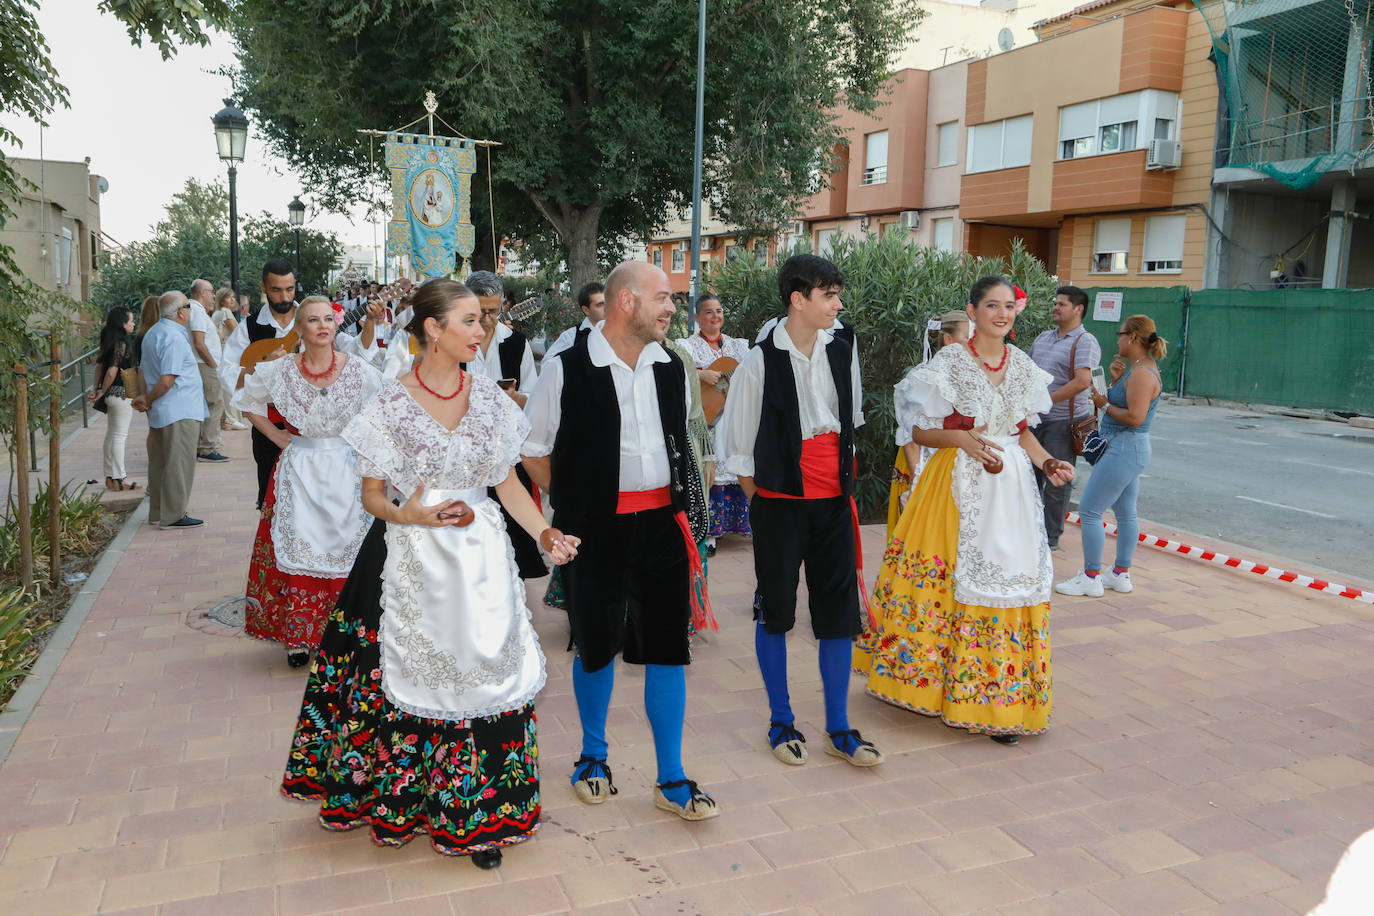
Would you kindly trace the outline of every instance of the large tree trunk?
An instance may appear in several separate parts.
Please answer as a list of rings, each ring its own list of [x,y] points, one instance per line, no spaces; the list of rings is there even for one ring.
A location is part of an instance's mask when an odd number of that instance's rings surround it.
[[[597,205],[581,210],[571,211],[565,221],[565,228],[562,234],[567,249],[570,286],[574,293],[587,283],[605,279],[598,276],[600,271],[597,259],[597,234],[601,207]]]
[[[530,192],[530,198],[540,212],[556,230],[564,244],[566,250],[570,284],[574,292],[587,283],[599,279],[599,267],[597,259],[597,237],[600,216],[604,206],[600,201],[583,208],[576,208],[543,199]]]

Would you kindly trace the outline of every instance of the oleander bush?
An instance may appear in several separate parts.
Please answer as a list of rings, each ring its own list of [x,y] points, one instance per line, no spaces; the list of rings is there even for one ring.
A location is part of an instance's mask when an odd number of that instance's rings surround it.
[[[862,516],[868,520],[886,512],[892,461],[895,456],[892,387],[922,358],[922,340],[928,319],[966,304],[969,289],[978,278],[991,274],[1005,275],[1029,294],[1029,305],[1016,321],[1016,345],[1028,350],[1036,335],[1051,326],[1050,307],[1058,281],[1017,242],[1008,258],[979,258],[963,252],[944,252],[915,244],[907,233],[891,230],[881,237],[841,238],[826,255],[840,267],[846,278],[843,319],[855,325],[859,348],[866,422],[856,436],[859,470],[855,493]],[[733,262],[709,264],[705,284],[721,298],[726,312],[725,333],[753,340],[762,322],[783,311],[776,284],[777,270],[745,254]]]

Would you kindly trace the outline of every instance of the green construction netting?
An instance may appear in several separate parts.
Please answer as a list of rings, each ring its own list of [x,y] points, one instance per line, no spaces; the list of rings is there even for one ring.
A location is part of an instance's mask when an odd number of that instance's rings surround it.
[[[1374,0],[1193,0],[1210,28],[1226,111],[1217,165],[1256,169],[1295,189],[1308,188],[1331,170],[1355,170],[1374,156]]]

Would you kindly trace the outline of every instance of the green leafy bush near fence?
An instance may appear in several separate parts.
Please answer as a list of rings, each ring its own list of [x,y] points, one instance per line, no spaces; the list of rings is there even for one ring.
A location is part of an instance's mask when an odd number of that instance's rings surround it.
[[[864,392],[865,425],[857,436],[859,471],[856,494],[861,514],[867,519],[885,511],[895,450],[892,388],[922,357],[922,339],[928,319],[948,310],[964,307],[970,286],[980,277],[991,274],[1005,275],[1029,294],[1030,304],[1016,321],[1016,345],[1027,350],[1036,335],[1051,326],[1049,312],[1058,280],[1046,273],[1042,264],[1017,244],[1009,258],[978,258],[965,253],[942,252],[915,244],[906,233],[890,231],[880,238],[841,239],[828,254],[846,275],[843,318],[856,327]],[[730,263],[709,265],[704,284],[720,296],[726,312],[726,333],[753,339],[762,323],[783,310],[777,289],[777,270],[746,255]]]
[[[58,608],[66,602],[65,588],[47,582],[44,577],[49,565],[48,514],[53,494],[46,482],[40,482],[31,510],[33,565],[35,573],[34,593],[25,594],[21,585],[21,554],[17,505],[11,496],[4,519],[0,519],[0,706],[8,700],[39,651],[38,636],[54,624],[59,617]],[[111,533],[110,516],[97,494],[88,493],[85,485],[67,484],[57,491],[60,530],[59,544],[63,557],[86,558],[101,548]]]

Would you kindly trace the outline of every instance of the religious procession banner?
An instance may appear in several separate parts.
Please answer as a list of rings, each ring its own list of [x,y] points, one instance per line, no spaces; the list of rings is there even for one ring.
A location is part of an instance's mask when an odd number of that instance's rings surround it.
[[[455,253],[462,259],[462,275],[466,275],[468,262],[474,250],[475,234],[471,219],[471,176],[477,171],[474,142],[464,139],[392,132],[387,134],[384,159],[391,172],[392,214],[387,233],[387,255],[408,256],[414,269],[422,277],[449,276],[455,272]]]

